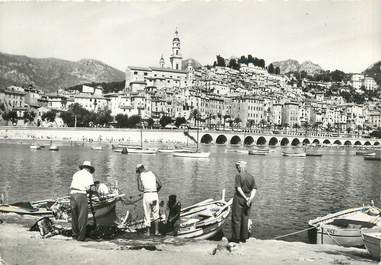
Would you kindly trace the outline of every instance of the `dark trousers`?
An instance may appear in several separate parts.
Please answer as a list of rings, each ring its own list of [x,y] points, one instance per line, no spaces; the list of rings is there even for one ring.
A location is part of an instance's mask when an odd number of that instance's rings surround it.
[[[249,235],[248,228],[248,223],[250,211],[250,206],[249,208],[246,204],[246,200],[242,197],[236,194],[235,194],[233,199],[232,208],[232,240],[237,241],[242,241],[248,239]]]
[[[76,193],[70,195],[71,212],[72,220],[72,233],[73,237],[74,237],[81,241],[85,240],[86,236],[86,228],[88,217],[88,205],[87,194]]]

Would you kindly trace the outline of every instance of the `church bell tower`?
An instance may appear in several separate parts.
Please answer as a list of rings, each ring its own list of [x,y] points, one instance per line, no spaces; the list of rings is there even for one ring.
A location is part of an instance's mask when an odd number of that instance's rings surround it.
[[[180,52],[180,40],[178,36],[178,32],[176,28],[174,39],[173,37],[172,46],[172,53],[170,57],[170,60],[172,69],[179,70],[181,70],[182,56]]]

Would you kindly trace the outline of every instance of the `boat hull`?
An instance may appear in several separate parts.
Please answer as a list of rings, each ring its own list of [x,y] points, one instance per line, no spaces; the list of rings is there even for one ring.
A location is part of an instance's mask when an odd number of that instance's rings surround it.
[[[208,158],[210,156],[210,152],[174,152],[173,155],[175,157],[180,157],[197,158]]]
[[[380,255],[381,255],[380,251],[381,247],[381,232],[363,232],[362,234],[362,238],[365,246],[366,248],[373,258],[378,259],[380,259]]]
[[[288,157],[306,157],[306,153],[284,153],[281,155]]]

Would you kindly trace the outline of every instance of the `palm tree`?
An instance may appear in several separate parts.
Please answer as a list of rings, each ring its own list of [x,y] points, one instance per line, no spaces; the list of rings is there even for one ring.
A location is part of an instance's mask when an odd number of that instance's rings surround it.
[[[218,117],[220,122],[219,123],[218,130],[222,121],[221,118],[222,120],[222,115],[219,111],[217,114],[217,118]]]
[[[190,114],[189,120],[194,119],[194,125],[196,128],[196,122],[200,117],[200,113],[198,109],[193,109]]]
[[[357,128],[358,137],[359,139],[360,131],[361,130],[364,128],[360,125],[358,125]]]
[[[308,121],[304,121],[306,122],[303,122],[303,126],[305,131],[305,136],[307,136],[308,128],[309,130],[310,125]]]

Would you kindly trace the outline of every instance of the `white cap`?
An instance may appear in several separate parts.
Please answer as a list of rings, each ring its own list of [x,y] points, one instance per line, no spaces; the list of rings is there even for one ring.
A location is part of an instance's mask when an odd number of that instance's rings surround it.
[[[237,165],[242,166],[246,166],[247,164],[247,162],[242,160],[238,161],[234,164]]]
[[[136,169],[144,168],[144,165],[139,163],[139,164],[136,165]]]

